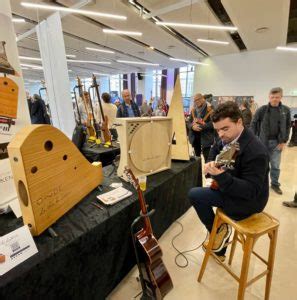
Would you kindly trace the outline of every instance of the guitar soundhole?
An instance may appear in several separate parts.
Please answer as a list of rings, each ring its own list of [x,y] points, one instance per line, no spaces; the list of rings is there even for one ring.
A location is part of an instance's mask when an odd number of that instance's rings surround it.
[[[53,143],[50,141],[46,141],[44,145],[45,150],[47,151],[51,151],[53,147]]]
[[[34,165],[31,169],[31,173],[34,174],[38,171],[38,168],[35,166]]]
[[[21,180],[19,180],[18,185],[18,189],[20,197],[21,200],[23,204],[27,207],[28,205],[28,196],[26,188],[24,184]]]
[[[66,159],[67,161],[68,156],[65,154],[63,157],[64,162]]]

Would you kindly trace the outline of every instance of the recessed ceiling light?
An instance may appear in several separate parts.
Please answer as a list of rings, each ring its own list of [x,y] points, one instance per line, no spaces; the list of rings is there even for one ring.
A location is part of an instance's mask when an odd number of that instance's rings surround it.
[[[159,64],[153,63],[142,62],[134,61],[118,60],[117,61],[117,62],[131,64],[147,65],[158,66],[159,66]]]
[[[20,56],[18,57],[22,60],[40,61],[43,59],[35,57]]]
[[[297,47],[288,47],[279,46],[276,48],[277,50],[286,51],[297,52]]]
[[[17,23],[25,23],[26,22],[25,19],[21,18],[12,18],[12,22]]]
[[[78,63],[84,63],[99,64],[111,64],[111,62],[103,61],[91,61],[81,60],[77,60],[67,59],[67,62]]]
[[[203,29],[218,30],[235,31],[239,28],[232,26],[218,26],[214,25],[196,24],[181,23],[169,22],[159,22],[159,21],[154,24],[158,25],[163,26],[165,25],[175,27],[183,27],[190,28]]]
[[[170,60],[182,62],[190,64],[206,65],[207,65],[209,64],[199,62],[197,61],[193,61],[182,59],[174,58],[170,58]]]
[[[128,18],[125,16],[123,16],[112,14],[103,13],[85,10],[80,9],[76,9],[64,7],[56,6],[41,4],[25,2],[21,2],[21,5],[25,7],[33,8],[37,8],[42,9],[59,11],[76,13],[79,14],[90,15],[100,17],[110,18],[122,20],[126,20]]]
[[[229,43],[229,42],[217,40],[205,39],[197,39],[198,42],[209,43],[213,44],[228,45]]]
[[[85,47],[86,50],[95,51],[97,52],[108,53],[114,54],[116,52],[109,50],[102,49],[87,47]]]
[[[147,47],[152,50],[156,49],[152,46]]]
[[[140,36],[143,34],[140,32],[128,31],[120,30],[104,29],[103,30],[104,33],[113,34],[119,34],[135,36]]]
[[[44,68],[42,66],[38,65],[29,64],[25,64],[21,63],[20,65],[24,67],[29,67],[37,70],[41,70]]]

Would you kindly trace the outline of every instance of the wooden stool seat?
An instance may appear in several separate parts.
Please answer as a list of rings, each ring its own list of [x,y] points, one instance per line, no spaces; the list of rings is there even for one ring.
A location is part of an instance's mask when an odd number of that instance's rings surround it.
[[[225,215],[221,209],[218,209],[218,215],[219,213],[221,219],[232,226],[235,230],[241,233],[249,236],[262,235],[275,228],[275,227],[279,226],[279,222],[275,218],[264,212],[255,214],[245,219],[240,221],[236,221]]]
[[[255,214],[241,221],[236,221],[227,216],[222,210],[218,208],[216,214],[212,230],[198,278],[199,283],[202,279],[203,275],[210,255],[214,257],[217,261],[233,278],[239,282],[238,296],[237,300],[244,300],[245,288],[264,276],[266,277],[265,300],[269,299],[272,276],[277,238],[277,235],[279,224],[278,220],[264,212]],[[224,223],[226,223],[232,226],[234,230],[233,240],[228,243],[232,243],[228,264],[231,265],[235,251],[237,241],[241,242],[243,249],[243,258],[242,262],[241,273],[239,277],[232,271],[230,267],[223,263],[212,250],[218,228]],[[251,254],[253,254],[265,264],[267,265],[267,269],[263,272],[247,282]],[[266,260],[253,250],[253,248],[258,238],[267,234],[270,240],[268,260]]]

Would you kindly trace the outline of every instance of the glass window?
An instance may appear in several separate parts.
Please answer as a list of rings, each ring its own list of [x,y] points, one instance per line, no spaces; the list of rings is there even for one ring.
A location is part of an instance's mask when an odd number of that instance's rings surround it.
[[[182,94],[184,106],[184,110],[187,112],[189,112],[191,99],[193,93],[194,77],[194,70],[195,70],[194,66],[188,65],[188,66],[180,68],[180,78]]]

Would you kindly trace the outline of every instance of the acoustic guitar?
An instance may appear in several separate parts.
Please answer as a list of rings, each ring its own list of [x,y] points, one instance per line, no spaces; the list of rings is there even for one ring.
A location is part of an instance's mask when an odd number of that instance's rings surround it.
[[[93,81],[92,87],[94,87],[98,101],[99,106],[102,120],[101,125],[101,129],[105,144],[106,143],[111,143],[111,135],[108,126],[108,117],[105,115],[104,114],[99,91],[99,86],[96,80],[96,77],[93,73],[92,77]]]
[[[141,261],[140,263],[146,287],[151,293],[155,299],[161,299],[173,288],[173,284],[169,274],[162,260],[162,251],[160,247],[156,238],[154,237],[149,217],[144,215],[147,215],[147,206],[142,192],[138,181],[130,169],[126,167],[124,172],[128,179],[133,185],[137,191],[142,215],[144,216],[144,220],[143,227],[135,234],[135,238],[138,243],[138,251]]]
[[[90,101],[87,101],[86,97],[89,97],[88,93],[84,91],[83,92],[83,87],[80,79],[77,75],[77,80],[78,84],[77,85],[79,90],[79,94],[83,102],[87,116],[86,125],[87,131],[87,135],[92,138],[98,138],[96,128],[95,130],[94,124],[95,120],[93,110],[93,108],[91,112],[90,111],[88,106],[91,101],[90,97],[88,100]]]
[[[239,145],[240,144],[236,142],[225,146],[221,151],[216,157],[215,161],[215,165],[217,168],[228,169],[233,169],[235,162],[236,157],[240,149]],[[219,186],[217,182],[213,179],[212,184],[211,182],[210,188],[214,190],[218,190]]]

